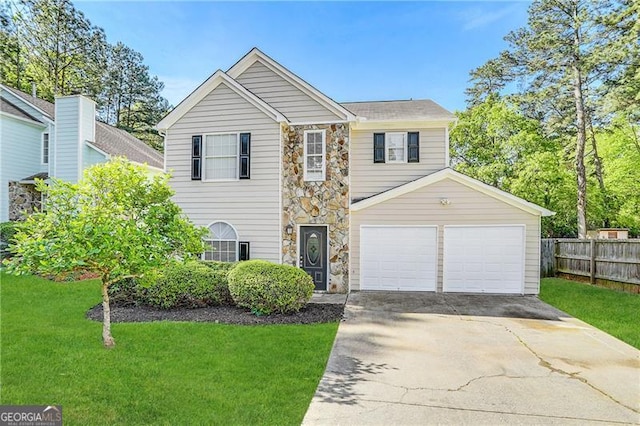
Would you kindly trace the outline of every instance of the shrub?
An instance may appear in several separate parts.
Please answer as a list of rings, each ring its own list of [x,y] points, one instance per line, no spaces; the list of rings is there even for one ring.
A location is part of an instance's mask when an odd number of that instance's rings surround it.
[[[111,303],[127,306],[136,306],[142,303],[143,299],[143,290],[139,285],[138,280],[132,278],[128,278],[117,282],[110,286],[108,290]]]
[[[204,261],[199,261],[204,265],[205,265],[213,270],[227,273],[232,269],[239,263],[235,262],[231,262],[211,261],[206,261],[202,260]]]
[[[12,254],[9,251],[9,245],[14,236],[17,231],[16,222],[9,221],[0,223],[0,258],[8,257]]]
[[[229,292],[226,272],[213,270],[200,262],[191,261],[184,263],[172,263],[164,269],[150,274],[143,279],[141,283],[142,288],[140,294],[146,304],[166,309],[177,307],[196,307],[211,306],[230,303],[231,299]]]
[[[229,290],[233,299],[238,306],[249,308],[256,314],[287,313],[298,311],[310,300],[314,287],[312,279],[304,270],[288,265],[281,265],[259,260],[250,260],[239,264],[229,272]]]
[[[13,238],[17,230],[16,226],[17,222],[10,221],[8,222],[0,222],[0,240],[9,243]]]

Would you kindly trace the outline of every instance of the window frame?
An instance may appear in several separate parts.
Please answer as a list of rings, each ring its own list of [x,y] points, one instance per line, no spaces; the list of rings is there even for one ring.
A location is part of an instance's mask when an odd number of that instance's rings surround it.
[[[216,224],[220,223],[224,224],[228,226],[232,229],[235,234],[236,239],[218,239],[210,238],[210,234],[203,238],[203,242],[205,243],[205,249],[202,254],[201,257],[202,260],[207,260],[206,255],[207,251],[211,252],[213,257],[216,252],[213,248],[213,242],[235,242],[235,259],[226,262],[237,262],[239,259],[239,247],[240,239],[239,234],[237,230],[233,225],[226,221],[221,220],[217,220],[210,223],[206,228],[211,234],[210,228]],[[223,260],[209,259],[209,261],[221,261]],[[209,248],[212,250],[208,250]]]
[[[41,164],[44,165],[48,165],[50,160],[50,134],[48,131],[42,133],[41,144]],[[46,138],[46,162],[45,159],[45,136]]]
[[[408,163],[407,159],[408,157],[408,132],[385,132],[385,162],[390,164],[401,163]],[[395,135],[402,135],[403,139],[403,158],[399,160],[391,160],[389,157],[389,149],[398,149],[390,147],[391,136]]]
[[[304,181],[309,182],[319,182],[326,181],[326,129],[310,129],[304,131],[303,144],[303,177]],[[309,175],[308,164],[307,160],[309,156],[307,142],[308,144],[308,135],[312,133],[316,134],[319,133],[321,134],[321,139],[322,153],[320,154],[315,153],[310,155],[316,156],[321,155],[322,161],[321,171],[322,177],[310,177]]]
[[[201,180],[204,182],[232,182],[239,181],[240,167],[239,168],[240,149],[239,140],[241,132],[218,132],[214,133],[202,134],[201,159]],[[207,152],[207,137],[212,136],[227,136],[229,135],[234,135],[236,141],[235,145],[236,147],[236,151],[234,163],[235,167],[235,178],[211,178],[207,177],[207,169],[206,165],[208,159],[221,158],[230,158],[230,156],[210,156]]]

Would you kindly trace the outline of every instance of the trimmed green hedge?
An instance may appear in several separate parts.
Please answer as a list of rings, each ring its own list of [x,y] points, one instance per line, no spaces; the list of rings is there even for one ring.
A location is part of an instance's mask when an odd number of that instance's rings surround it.
[[[199,262],[213,270],[227,273],[232,269],[239,263],[235,262],[231,262],[211,261],[207,261],[203,260]]]
[[[165,309],[180,307],[201,307],[228,304],[232,301],[229,291],[227,277],[228,273],[223,270],[215,270],[201,262],[191,261],[184,263],[174,263],[169,265],[162,270],[149,275],[142,282],[143,289],[140,293],[144,303]]]
[[[276,264],[261,260],[251,260],[240,263],[229,272],[229,290],[233,299],[238,306],[249,308],[258,315],[268,315],[272,313],[289,313],[298,311],[308,302],[312,295],[314,287],[311,277],[303,270],[292,266]]]

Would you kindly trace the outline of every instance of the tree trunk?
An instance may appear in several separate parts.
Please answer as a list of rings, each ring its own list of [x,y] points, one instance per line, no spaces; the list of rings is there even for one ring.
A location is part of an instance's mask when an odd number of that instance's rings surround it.
[[[572,67],[573,71],[574,99],[575,97],[577,134],[576,143],[576,156],[575,161],[577,185],[577,216],[578,238],[584,239],[587,237],[586,220],[587,198],[587,184],[586,171],[584,163],[584,158],[586,139],[585,110],[582,87],[583,83],[580,66],[581,62],[580,51],[580,45],[581,41],[577,7],[576,5],[574,20],[574,55]]]
[[[609,227],[611,222],[609,216],[610,211],[609,206],[609,197],[606,191],[606,187],[604,181],[604,175],[602,162],[597,149],[597,143],[591,117],[589,115],[589,133],[594,159],[595,172],[598,183],[603,199],[605,216],[604,216],[602,225],[605,227]]]
[[[103,339],[103,343],[106,348],[111,348],[115,346],[115,342],[111,334],[110,309],[110,305],[108,291],[108,284],[104,278],[103,281],[102,287],[103,307],[103,330],[102,335]]]

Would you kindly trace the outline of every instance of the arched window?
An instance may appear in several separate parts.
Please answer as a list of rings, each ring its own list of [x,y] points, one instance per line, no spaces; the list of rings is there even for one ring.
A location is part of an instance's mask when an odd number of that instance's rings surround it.
[[[205,244],[204,260],[208,260],[228,262],[234,262],[238,260],[238,235],[234,227],[226,222],[219,221],[213,223],[208,227],[209,231],[209,235],[204,238]]]

